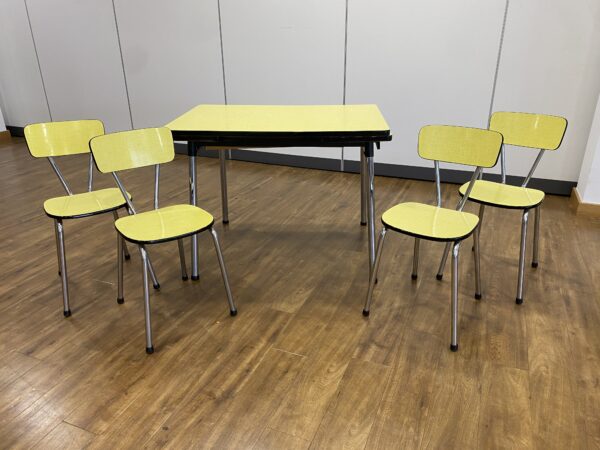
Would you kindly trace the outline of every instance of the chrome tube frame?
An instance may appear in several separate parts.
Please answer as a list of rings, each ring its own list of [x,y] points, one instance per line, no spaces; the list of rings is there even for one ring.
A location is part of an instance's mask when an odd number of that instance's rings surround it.
[[[147,252],[142,244],[139,247],[142,263],[142,277],[143,287],[144,303],[145,321],[146,343],[146,354],[152,354],[154,350],[152,339],[151,316],[150,298],[149,294],[148,277],[149,264]]]
[[[190,200],[190,204],[196,206],[197,204],[197,189],[196,166],[196,151],[189,154],[189,178]],[[191,257],[192,271],[191,280],[199,280],[198,257],[198,237],[196,233],[191,236]],[[187,145],[195,146],[194,142]]]
[[[118,290],[117,297],[117,304],[124,304],[123,283],[123,273],[124,251],[124,240],[121,235],[117,232],[117,269],[118,274],[117,278],[117,286]]]
[[[541,205],[538,205],[534,210],[534,233],[533,246],[532,267],[537,268],[539,264],[539,250],[540,228],[540,223]]]
[[[176,241],[178,241],[178,245],[180,260],[181,270],[182,280],[186,281],[188,278],[187,269],[186,264],[184,247],[183,242],[183,238],[180,238]]]
[[[480,239],[481,219],[473,234],[474,248],[474,252],[475,280],[475,299],[479,300],[482,298],[481,285],[480,255]]]
[[[209,231],[213,239],[214,244],[225,288],[227,296],[228,303],[230,310],[230,315],[234,316],[238,313],[235,305],[231,291],[228,277],[219,241],[218,236],[216,230],[211,227]]]
[[[500,153],[501,167],[501,180],[502,184],[506,184],[506,160],[504,142],[501,147]]]
[[[127,246],[124,240],[123,241],[123,250],[124,258],[128,260],[130,259],[130,254],[129,254]],[[119,218],[119,216],[117,210],[114,210],[113,213],[114,221],[116,222]]]
[[[545,150],[544,149],[540,149],[538,154],[528,174],[522,184],[521,187],[526,187],[530,181],[541,159],[545,152]]]
[[[62,186],[68,195],[73,195],[73,194],[60,170],[55,162],[53,157],[48,157],[48,160],[53,170],[59,179],[60,182]]]
[[[441,207],[442,205],[441,190],[441,183],[440,170],[439,161],[435,160],[434,163],[435,174],[436,194],[436,203],[437,207]]]
[[[226,158],[226,154],[224,150],[219,150],[220,174],[221,193],[222,211],[222,222],[225,224],[229,223],[228,212],[228,202],[227,181]]]
[[[521,237],[520,244],[519,263],[518,274],[517,289],[516,304],[523,304],[524,278],[524,271],[526,251],[527,228],[528,222],[529,210],[524,210],[523,212],[521,228]]]
[[[375,208],[374,185],[374,142],[370,142],[366,144],[365,153],[367,169],[368,197],[368,215],[367,219],[368,225],[369,267],[370,267],[370,273],[372,275],[375,261]]]
[[[460,242],[454,242],[452,250],[452,257],[451,270],[452,274],[451,287],[451,342],[450,349],[454,352],[458,350],[458,322],[459,320],[458,313],[458,260],[459,256]]]
[[[59,245],[58,247],[59,251],[59,260],[60,268],[63,299],[63,315],[67,317],[71,316],[71,312],[69,302],[68,280],[67,273],[66,254],[64,240],[64,227],[61,219],[55,219],[55,224]]]
[[[419,238],[415,238],[414,246],[413,259],[413,265],[412,272],[411,276],[412,280],[416,280],[418,277],[419,254],[420,243],[420,239]]]
[[[91,192],[93,188],[93,171],[94,163],[93,154],[90,153],[88,169],[88,192]]]
[[[377,250],[374,267],[369,280],[369,285],[364,307],[362,312],[363,316],[369,316],[374,286],[376,282],[377,274],[381,260],[384,242],[386,236],[387,230],[385,227],[381,230],[377,245]]]
[[[155,166],[154,183],[154,201],[153,205],[155,210],[159,208],[159,186],[160,168],[160,164],[156,164]]]
[[[367,170],[365,154],[364,155],[365,149],[364,147],[360,147],[360,159],[361,193],[361,218],[360,222],[362,226],[367,225],[367,181]]]
[[[60,246],[58,233],[58,229],[56,225],[56,223],[54,227],[55,235],[56,246],[57,254],[58,270],[58,274],[60,277],[62,272],[61,270],[60,251]]]

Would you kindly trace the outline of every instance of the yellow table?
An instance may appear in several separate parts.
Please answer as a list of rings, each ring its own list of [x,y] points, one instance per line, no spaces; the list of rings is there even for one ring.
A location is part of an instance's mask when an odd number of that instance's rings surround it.
[[[361,224],[368,224],[370,267],[372,271],[375,255],[374,147],[381,142],[392,140],[389,127],[376,105],[323,105],[317,106],[239,105],[199,105],[167,124],[175,140],[188,142],[190,186],[190,204],[197,205],[196,157],[199,150],[207,147],[234,148],[304,147],[361,147]],[[224,151],[220,151],[223,222],[228,223],[227,190]],[[198,264],[197,237],[192,236],[192,279],[198,279]]]

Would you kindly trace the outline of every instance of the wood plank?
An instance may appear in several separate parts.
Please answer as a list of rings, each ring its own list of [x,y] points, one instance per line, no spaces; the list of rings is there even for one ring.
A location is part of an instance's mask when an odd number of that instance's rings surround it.
[[[92,433],[65,422],[61,422],[36,445],[33,449],[53,450],[51,449],[72,450],[85,449],[94,437]]]

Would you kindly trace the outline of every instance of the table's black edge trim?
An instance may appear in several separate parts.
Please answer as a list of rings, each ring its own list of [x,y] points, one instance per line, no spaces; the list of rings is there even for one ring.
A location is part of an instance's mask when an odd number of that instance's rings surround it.
[[[232,159],[242,161],[332,171],[340,171],[341,163],[339,159],[326,158],[298,155],[290,155],[248,150],[232,150]],[[435,180],[435,173],[433,168],[415,166],[381,163],[375,162],[375,174],[380,176],[431,181]],[[533,178],[528,185],[528,187],[539,189],[548,194],[568,196],[577,183],[572,181],[554,180],[539,178]],[[472,172],[452,169],[441,169],[441,177],[443,182],[454,184],[462,184],[470,180]],[[344,172],[359,173],[359,161],[344,160]],[[197,156],[218,158],[218,151],[200,150]],[[520,185],[525,177],[513,176],[507,176],[507,183],[515,185]],[[501,176],[496,174],[484,173],[484,180],[501,181]],[[176,152],[187,155],[187,144],[176,143]],[[358,150],[354,150],[358,156]]]

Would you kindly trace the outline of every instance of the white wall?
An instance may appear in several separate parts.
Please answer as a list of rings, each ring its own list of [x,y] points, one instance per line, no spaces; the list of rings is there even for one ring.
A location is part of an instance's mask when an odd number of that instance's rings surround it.
[[[24,126],[29,123],[49,121],[50,117],[45,97],[26,11],[24,0],[0,0],[0,106],[3,110],[6,124],[16,126]]]
[[[417,129],[428,123],[446,123],[485,127],[489,110],[506,0],[402,0],[329,0],[219,0],[208,0],[115,0],[115,15],[112,0],[26,0],[42,72],[38,65],[24,0],[0,0],[0,104],[9,125],[22,126],[32,122],[96,116],[106,122],[108,131],[163,124],[198,103],[342,103],[345,91],[347,103],[378,103],[390,125],[395,139],[376,154],[376,161],[409,166],[429,166],[416,155]],[[535,175],[549,179],[577,181],[600,85],[600,3],[596,0],[511,0],[509,6],[494,109],[528,111],[564,115],[570,122],[562,149],[545,157]],[[509,173],[524,175],[536,153],[516,150],[508,154]],[[272,151],[340,159],[340,149],[276,149]],[[346,149],[346,159],[358,159],[358,151]],[[346,5],[348,4],[347,43],[345,47]]]
[[[582,202],[600,204],[600,95],[597,102],[591,130],[587,143],[580,176],[578,182],[577,189]]]
[[[6,128],[4,119],[3,114],[0,108],[0,132],[6,131]]]

